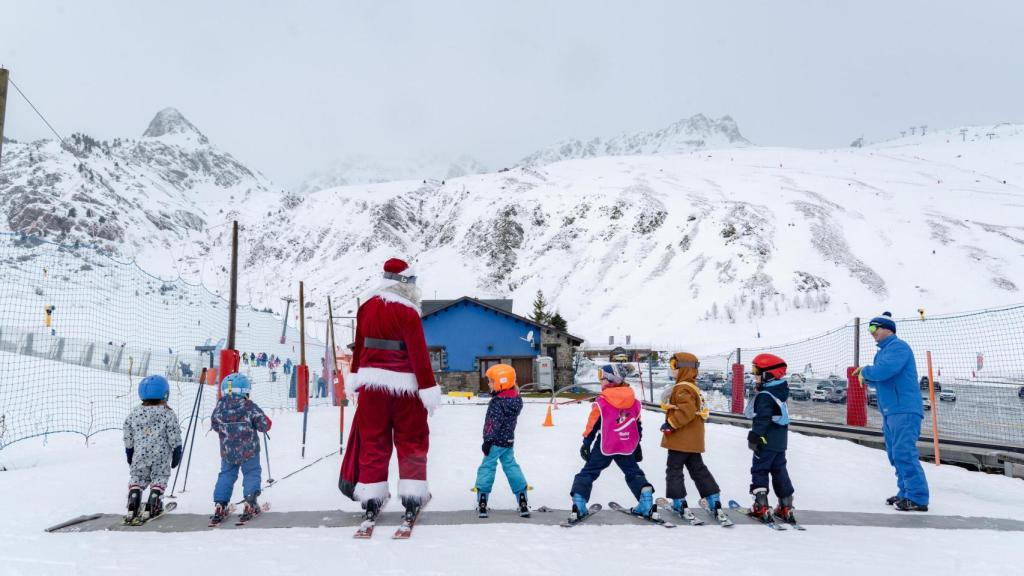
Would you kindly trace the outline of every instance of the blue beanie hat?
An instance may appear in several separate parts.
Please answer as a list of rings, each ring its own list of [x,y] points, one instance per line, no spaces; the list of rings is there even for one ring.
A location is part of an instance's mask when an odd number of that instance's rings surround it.
[[[887,329],[895,333],[896,331],[896,326],[894,321],[892,320],[890,312],[886,311],[880,316],[874,318],[869,322],[869,326],[875,325],[879,328]]]

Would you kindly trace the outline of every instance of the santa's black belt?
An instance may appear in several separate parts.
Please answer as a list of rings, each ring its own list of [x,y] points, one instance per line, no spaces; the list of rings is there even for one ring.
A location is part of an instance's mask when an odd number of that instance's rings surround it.
[[[406,350],[405,342],[398,340],[394,340],[371,338],[364,338],[364,347],[368,348],[385,350],[400,351]]]

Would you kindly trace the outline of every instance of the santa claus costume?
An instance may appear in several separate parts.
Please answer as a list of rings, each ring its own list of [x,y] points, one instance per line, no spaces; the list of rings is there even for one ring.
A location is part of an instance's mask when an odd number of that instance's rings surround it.
[[[428,414],[433,412],[441,400],[440,388],[435,383],[420,317],[420,294],[415,283],[416,278],[408,264],[400,259],[389,259],[384,266],[384,282],[359,306],[350,378],[345,379],[348,393],[358,392],[357,407],[340,473],[339,488],[346,496],[361,503],[369,519],[374,519],[389,498],[388,471],[393,445],[398,454],[399,474],[398,494],[407,512],[415,512],[430,499],[427,481],[427,456],[429,445]]]

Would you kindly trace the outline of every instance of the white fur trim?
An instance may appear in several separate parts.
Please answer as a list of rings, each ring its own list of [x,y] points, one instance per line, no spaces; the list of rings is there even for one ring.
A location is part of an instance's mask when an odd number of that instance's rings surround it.
[[[423,503],[430,498],[429,486],[426,480],[421,480],[399,479],[398,492],[400,498],[406,498],[411,497]]]
[[[421,309],[418,304],[394,292],[382,289],[378,289],[368,294],[366,299],[368,300],[374,297],[378,297],[382,300],[389,303],[397,303],[415,310],[417,314],[421,314]]]
[[[366,484],[362,483],[357,483],[354,489],[354,495],[356,499],[363,503],[373,500],[378,500],[382,502],[386,501],[390,496],[388,481],[379,482]]]
[[[398,395],[415,395],[418,389],[418,385],[415,375],[411,373],[397,372],[380,368],[370,367],[363,367],[351,375],[352,385],[352,390],[365,389],[383,390]]]
[[[437,407],[441,404],[442,396],[440,387],[436,385],[429,388],[419,389],[418,393],[422,403],[427,410],[429,414],[432,414]]]

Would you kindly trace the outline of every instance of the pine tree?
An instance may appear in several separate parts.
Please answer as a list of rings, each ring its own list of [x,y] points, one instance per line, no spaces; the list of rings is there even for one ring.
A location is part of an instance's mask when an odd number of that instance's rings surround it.
[[[529,318],[533,321],[539,324],[548,324],[551,318],[551,316],[547,309],[548,305],[545,299],[542,291],[538,289],[533,305],[533,313]]]
[[[567,332],[567,321],[562,317],[557,310],[550,319],[550,325],[561,332]]]

